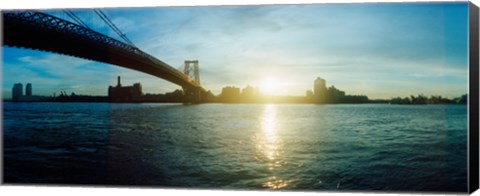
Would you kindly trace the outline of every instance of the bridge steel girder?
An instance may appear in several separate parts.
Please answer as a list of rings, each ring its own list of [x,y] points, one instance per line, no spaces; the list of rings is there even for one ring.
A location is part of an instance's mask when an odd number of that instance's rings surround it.
[[[7,46],[32,49],[62,54],[115,65],[146,73],[166,80],[181,86],[185,89],[200,89],[200,91],[206,91],[200,86],[195,84],[193,80],[186,76],[180,71],[136,48],[102,34],[62,19],[43,13],[31,11],[16,12],[3,12],[4,36],[3,44]]]

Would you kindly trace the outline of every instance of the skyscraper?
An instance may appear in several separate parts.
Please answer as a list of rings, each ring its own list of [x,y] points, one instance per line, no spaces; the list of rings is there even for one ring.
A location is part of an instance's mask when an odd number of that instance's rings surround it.
[[[20,100],[20,99],[23,95],[23,85],[21,83],[18,83],[14,84],[14,85],[12,89],[12,100],[16,101]]]
[[[26,96],[32,96],[32,87],[31,83],[27,83],[26,88]]]
[[[317,77],[314,82],[314,96],[317,101],[318,102],[322,103],[326,101],[327,88],[326,87],[326,81],[323,79],[319,77]]]

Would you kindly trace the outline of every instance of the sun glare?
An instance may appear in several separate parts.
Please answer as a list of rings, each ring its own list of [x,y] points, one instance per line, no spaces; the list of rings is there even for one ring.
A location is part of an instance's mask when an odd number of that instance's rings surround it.
[[[273,78],[268,78],[264,80],[263,80],[260,86],[260,89],[263,93],[271,95],[274,94],[278,93],[278,92],[280,89],[279,83]]]

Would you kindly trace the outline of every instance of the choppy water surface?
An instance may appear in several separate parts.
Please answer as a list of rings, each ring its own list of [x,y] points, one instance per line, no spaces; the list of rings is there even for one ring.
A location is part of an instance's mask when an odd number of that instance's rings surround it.
[[[134,185],[246,189],[338,190],[449,191],[467,191],[467,107],[459,105],[423,105],[419,106],[379,105],[313,105],[219,104],[184,105],[156,104],[59,103],[3,103],[4,182],[8,183],[77,184]]]

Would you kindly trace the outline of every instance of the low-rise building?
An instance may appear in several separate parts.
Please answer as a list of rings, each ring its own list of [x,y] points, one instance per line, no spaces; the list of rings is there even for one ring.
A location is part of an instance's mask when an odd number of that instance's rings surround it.
[[[141,98],[143,94],[142,92],[142,88],[140,83],[136,83],[131,86],[122,86],[120,76],[118,76],[117,81],[117,85],[113,87],[114,86],[109,86],[108,93],[109,98],[111,102],[134,102],[141,101]]]

